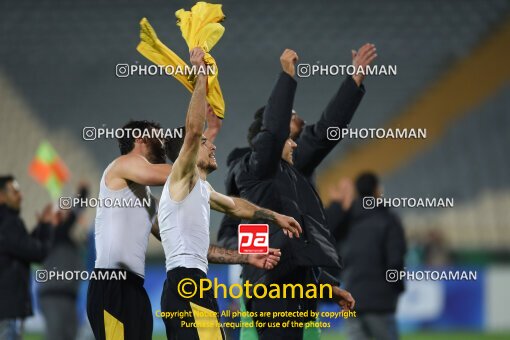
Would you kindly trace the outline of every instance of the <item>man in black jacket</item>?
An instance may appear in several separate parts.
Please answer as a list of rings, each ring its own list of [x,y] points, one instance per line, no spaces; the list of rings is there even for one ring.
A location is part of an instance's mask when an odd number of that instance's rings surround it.
[[[235,176],[239,168],[239,164],[238,160],[243,156],[251,151],[251,147],[240,147],[231,151],[227,158],[228,171],[225,179],[226,193],[231,196],[239,196],[240,194],[235,182]],[[242,221],[225,214],[222,220],[220,228],[218,232],[218,243],[224,247],[231,249],[238,247],[238,239],[237,230],[238,226]],[[298,139],[302,131],[305,123],[303,119],[299,117],[293,109],[290,127],[290,136],[293,141]],[[251,141],[252,133],[258,132],[262,123],[262,119],[265,107],[262,107],[257,110],[254,116],[255,121],[250,128],[250,131],[248,136],[248,140]],[[310,176],[310,180],[313,181],[312,176]]]
[[[404,289],[402,281],[388,282],[386,271],[403,271],[406,246],[403,228],[398,217],[387,208],[368,204],[372,197],[382,197],[378,177],[372,173],[363,173],[356,179],[356,188],[358,199],[348,203],[348,195],[343,195],[327,209],[328,219],[332,233],[339,242],[339,251],[344,261],[344,266],[341,276],[346,288],[356,297],[357,318],[347,318],[346,323],[348,338],[353,340],[374,339],[394,340],[399,338],[395,318],[395,313],[399,295]],[[344,209],[350,205],[349,210]]]
[[[314,170],[339,141],[327,140],[327,129],[331,127],[345,127],[350,121],[363,95],[362,74],[347,78],[329,104],[318,122],[310,126],[306,126],[295,141],[291,137],[291,126],[297,124],[298,117],[293,115],[292,109],[296,85],[294,78],[297,56],[294,51],[286,50],[281,57],[283,70],[261,115],[256,115],[256,119],[250,128],[249,139],[251,148],[247,150],[235,150],[240,156],[231,160],[227,184],[242,197],[290,216],[299,221],[303,229],[301,238],[288,239],[270,223],[270,246],[281,248],[282,254],[280,264],[272,272],[243,267],[243,278],[251,283],[280,284],[289,283],[305,285],[311,283],[328,283],[338,286],[338,281],[327,275],[320,267],[340,267],[340,261],[333,244],[327,225],[323,206],[311,180]],[[317,307],[317,299],[252,299],[246,301],[247,309],[253,312],[279,311],[283,312],[304,311],[315,311]],[[258,327],[259,339],[302,339],[303,328],[272,328]],[[375,57],[375,46],[368,44],[360,49],[354,59],[356,66],[366,67]],[[354,301],[348,292],[334,286],[333,295],[344,309],[352,308]],[[222,224],[219,237],[224,243],[232,242],[235,236],[231,229],[237,228],[236,221],[226,221]],[[309,312],[307,317],[299,318],[276,318],[276,321],[296,320],[305,322],[311,320]],[[256,321],[266,322],[275,320],[257,317]]]
[[[30,263],[43,261],[51,245],[51,223],[56,219],[50,204],[46,207],[39,219],[39,224],[29,236],[24,223],[19,215],[22,197],[19,187],[13,176],[0,176],[0,339],[21,339],[23,319],[33,314],[30,291]]]

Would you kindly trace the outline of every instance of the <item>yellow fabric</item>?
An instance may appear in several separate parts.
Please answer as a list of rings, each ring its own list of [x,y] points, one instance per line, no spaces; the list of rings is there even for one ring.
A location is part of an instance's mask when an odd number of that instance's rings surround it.
[[[124,327],[122,322],[121,322],[105,310],[104,311],[104,319],[105,331],[106,339],[109,340],[124,340]]]
[[[199,339],[204,340],[222,340],[221,328],[217,318],[214,314],[215,312],[211,310],[196,304],[190,301],[190,306],[191,306],[197,328]]]
[[[176,12],[177,24],[180,27],[182,35],[190,50],[196,47],[201,47],[206,53],[204,60],[207,65],[211,65],[215,71],[215,75],[208,75],[208,87],[207,100],[217,117],[224,118],[225,105],[218,79],[218,68],[215,60],[209,53],[223,35],[225,29],[219,22],[223,21],[225,17],[222,11],[220,4],[211,4],[204,2],[198,2],[188,11],[181,9]],[[161,42],[147,19],[143,18],[140,22],[141,29],[140,36],[141,41],[136,49],[145,57],[154,63],[161,66],[186,67],[187,63]],[[173,77],[183,84],[185,88],[192,92],[194,85],[193,80],[182,74],[174,74]]]

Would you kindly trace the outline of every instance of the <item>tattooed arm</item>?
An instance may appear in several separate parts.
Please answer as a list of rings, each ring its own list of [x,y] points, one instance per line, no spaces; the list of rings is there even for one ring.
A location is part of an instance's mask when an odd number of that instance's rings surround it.
[[[237,250],[233,249],[228,249],[220,247],[214,245],[210,245],[208,251],[208,263],[227,264],[249,264],[262,269],[271,269],[275,267],[280,260],[281,252],[277,249],[270,248],[268,254],[239,254]]]
[[[212,209],[238,218],[252,220],[263,219],[274,222],[282,228],[285,234],[292,238],[292,234],[298,237],[302,230],[300,225],[294,218],[277,213],[268,209],[261,208],[250,202],[241,198],[235,197],[230,197],[216,192],[209,184],[210,196],[210,205]]]
[[[237,250],[233,249],[228,249],[213,245],[209,245],[207,258],[209,263],[228,264],[248,264],[248,254],[239,254]]]

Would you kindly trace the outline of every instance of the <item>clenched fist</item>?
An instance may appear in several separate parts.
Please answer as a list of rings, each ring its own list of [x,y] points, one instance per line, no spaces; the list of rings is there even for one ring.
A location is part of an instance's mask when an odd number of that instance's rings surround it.
[[[290,49],[285,49],[280,58],[280,60],[282,67],[283,71],[290,75],[292,77],[296,76],[295,75],[295,65],[298,60],[299,60],[298,56],[296,52]]]

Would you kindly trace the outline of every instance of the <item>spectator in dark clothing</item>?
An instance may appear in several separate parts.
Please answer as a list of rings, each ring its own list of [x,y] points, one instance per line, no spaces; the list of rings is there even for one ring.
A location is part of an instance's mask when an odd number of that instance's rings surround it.
[[[22,198],[19,186],[14,177],[10,176],[0,176],[0,340],[21,339],[24,319],[29,316],[33,315],[31,297],[30,262],[42,262],[46,256],[51,245],[52,231],[51,224],[55,222],[55,215],[50,204],[45,208],[39,219],[38,225],[30,235],[27,231],[24,222],[19,216]]]
[[[329,189],[329,198],[331,202],[329,206],[325,210],[326,216],[331,233],[337,233],[333,235],[335,240],[342,240],[345,236],[346,228],[341,227],[346,221],[350,211],[353,202],[356,195],[356,191],[353,184],[352,180],[345,178],[339,181],[337,185],[331,186]],[[335,277],[340,277],[341,270],[329,268],[326,270]],[[340,257],[340,251],[341,247],[340,242],[336,242],[338,253]]]
[[[231,162],[227,179],[230,193],[237,192],[240,196],[260,205],[291,216],[298,220],[303,229],[301,238],[288,239],[270,223],[270,246],[282,249],[282,256],[279,265],[271,271],[253,270],[244,266],[242,277],[251,283],[278,284],[292,283],[303,284],[329,283],[334,285],[333,293],[344,309],[353,307],[354,301],[349,293],[337,287],[338,281],[327,274],[321,267],[340,267],[340,261],[336,253],[328,228],[322,203],[311,181],[312,173],[339,141],[327,139],[327,131],[329,127],[345,127],[350,121],[364,93],[360,78],[347,77],[317,123],[313,125],[305,127],[295,142],[291,137],[291,126],[297,123],[292,111],[296,83],[294,79],[294,64],[286,61],[286,54],[295,52],[286,50],[281,58],[283,69],[266,106],[257,113],[249,131],[250,150],[235,150],[229,158]],[[317,307],[317,299],[253,299],[245,301],[248,311],[256,312],[279,311],[285,312],[302,311],[315,311]],[[303,328],[258,328],[259,339],[301,339],[303,335]],[[225,244],[237,244],[237,221],[225,220],[220,229],[220,240]],[[360,49],[359,58],[354,61],[365,65],[375,58],[375,48],[368,44]],[[289,318],[259,318],[255,321],[267,322],[272,321],[284,322],[290,319],[305,322],[312,318],[295,319]]]
[[[39,304],[46,323],[46,339],[51,340],[75,340],[78,327],[77,303],[80,280],[58,280],[54,278],[38,284],[38,292]],[[62,272],[71,271],[79,271],[84,269],[83,259],[80,253],[80,247],[75,242],[71,236],[71,232],[83,210],[82,205],[77,205],[68,210],[59,210],[57,213],[57,224],[55,228],[53,244],[46,259],[43,264],[43,269]],[[88,186],[82,182],[78,189],[77,197],[81,199],[86,199],[88,195]]]
[[[243,221],[225,214],[222,220],[220,228],[218,232],[218,243],[223,247],[230,249],[234,249],[238,248],[238,225]],[[245,147],[243,148],[236,148],[227,156],[227,162],[228,170],[225,182],[226,184],[226,194],[230,196],[241,196],[235,182],[235,175],[238,171],[239,166],[237,161],[252,149]]]
[[[406,251],[406,244],[403,227],[398,217],[387,208],[382,206],[370,206],[362,199],[382,197],[378,177],[371,173],[363,173],[356,180],[357,199],[353,201],[350,210],[345,210],[349,205],[349,195],[339,195],[339,199],[333,202],[327,210],[328,219],[332,233],[339,243],[339,250],[344,262],[344,266],[341,277],[346,289],[350,291],[356,298],[356,305],[357,317],[346,319],[347,337],[352,340],[377,339],[398,339],[398,334],[395,316],[398,298],[404,288],[403,281],[392,282],[392,276],[387,276],[387,271],[401,271],[404,267],[404,258]]]

